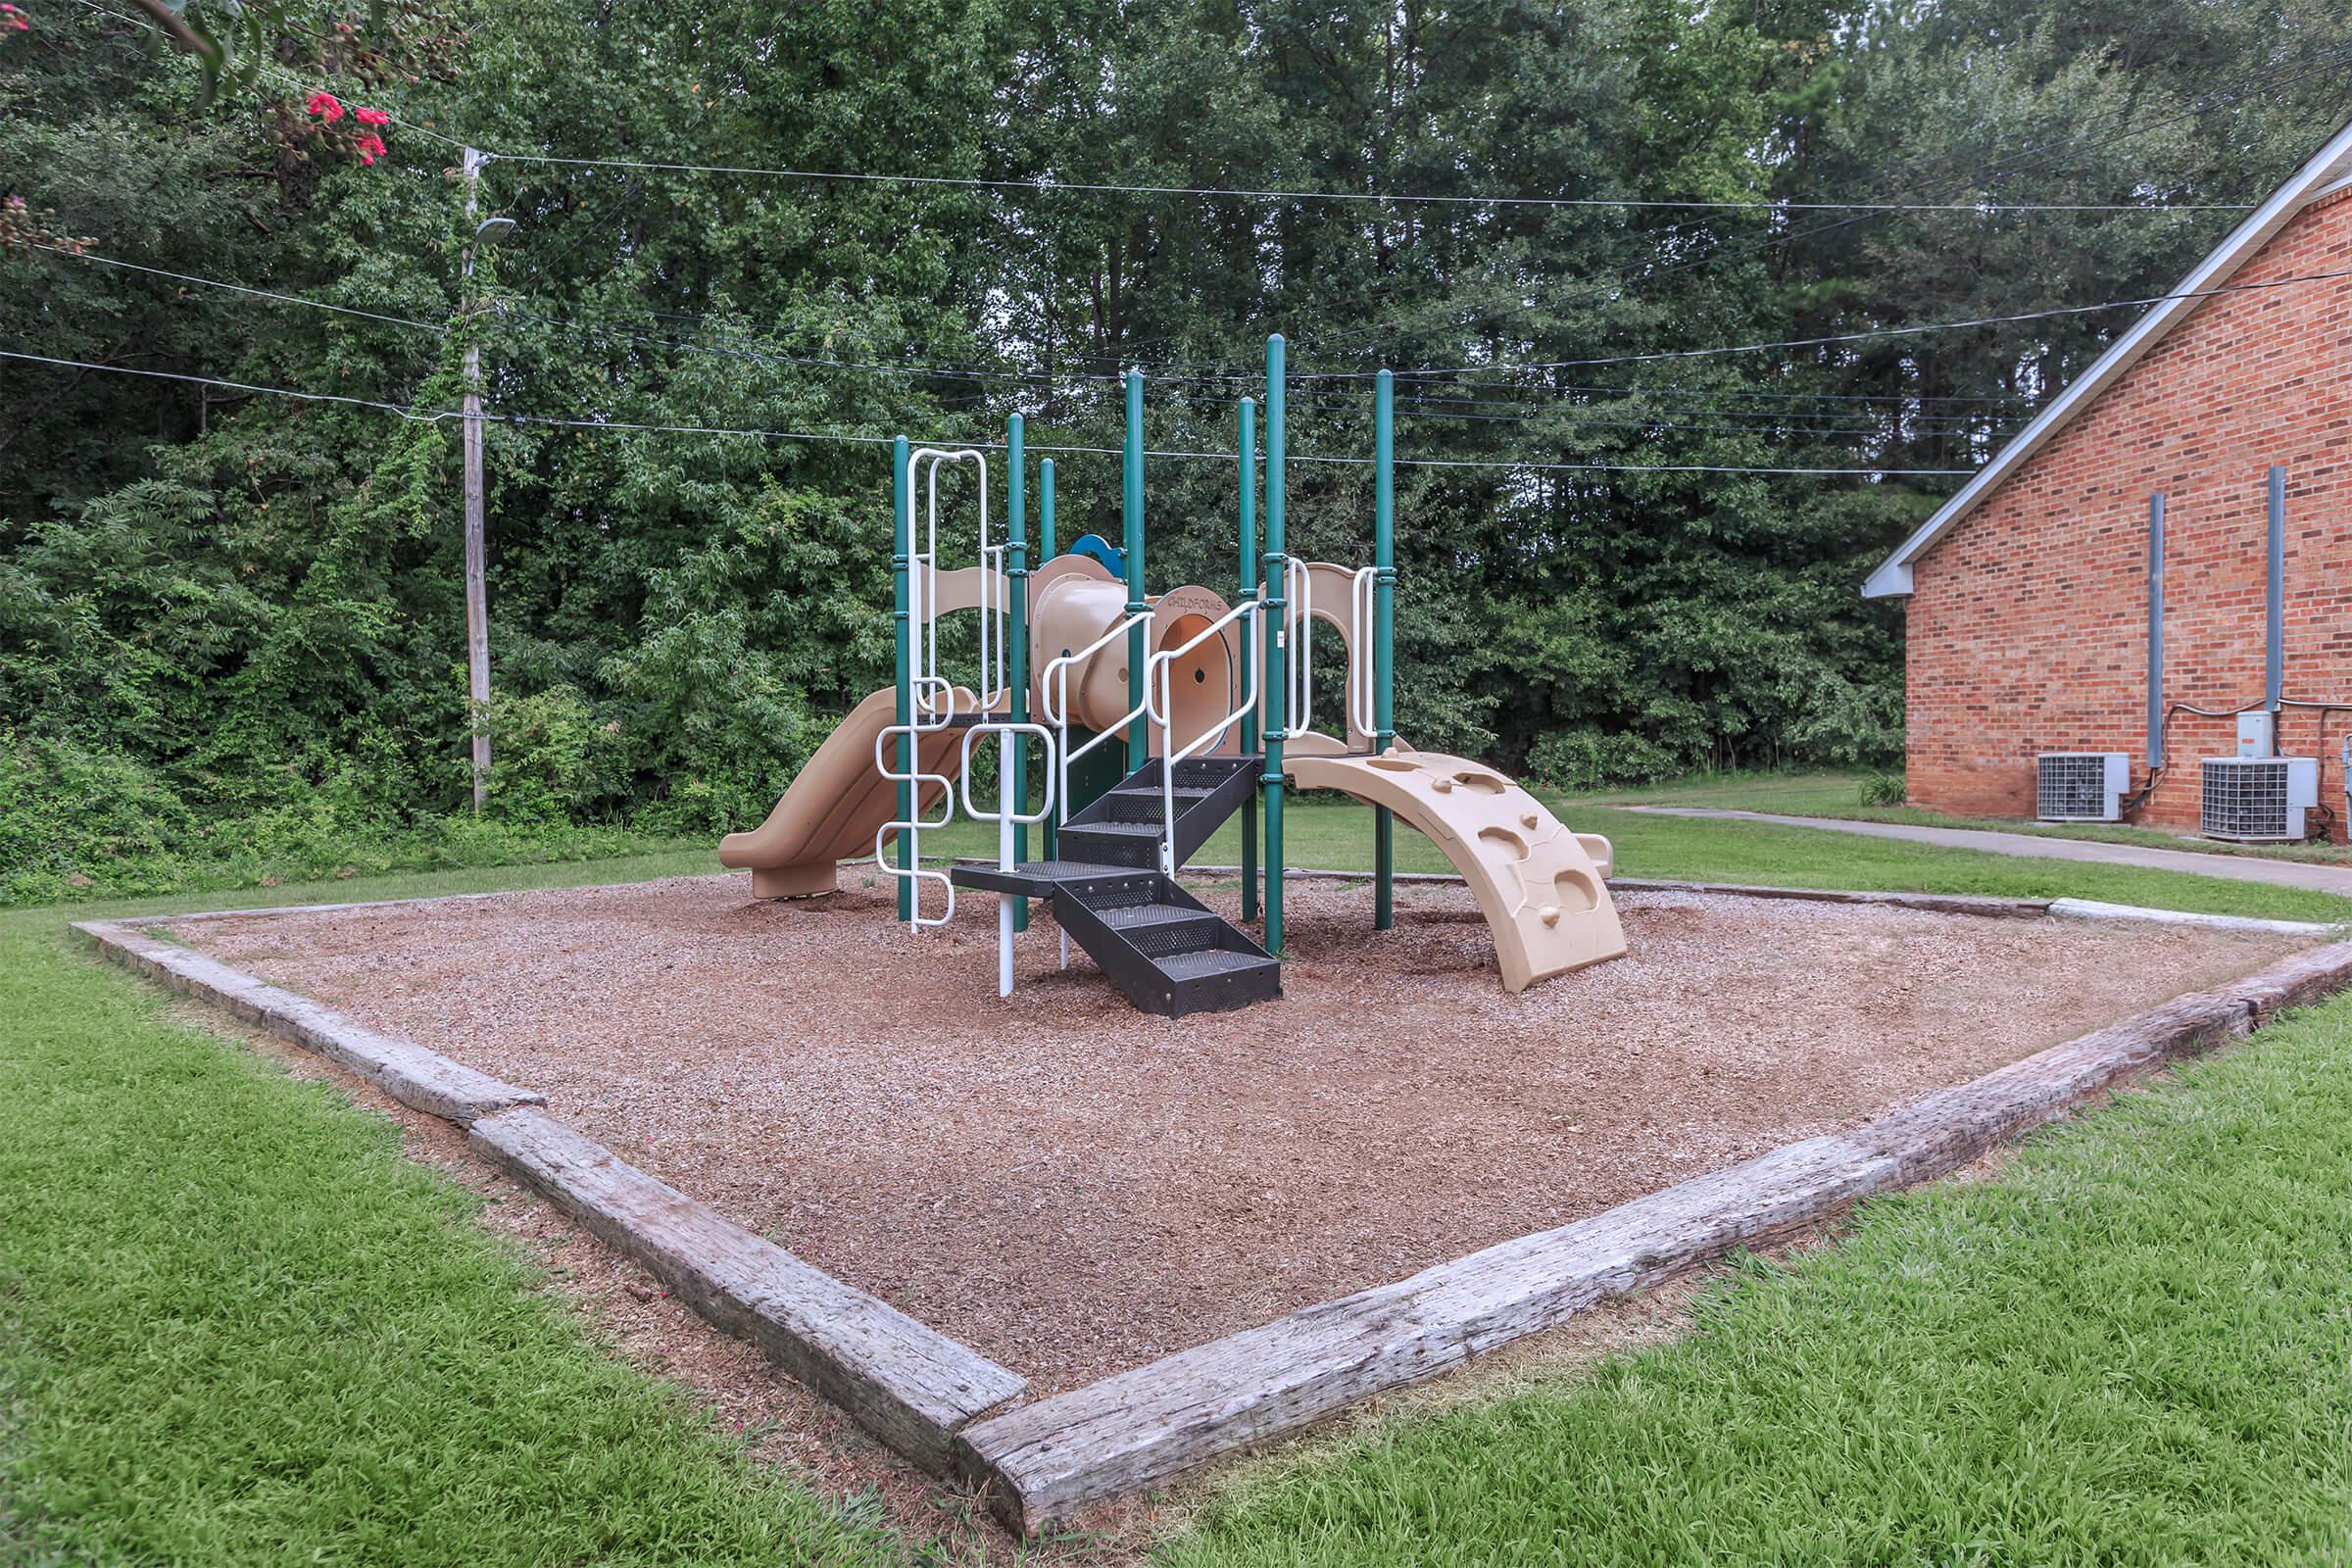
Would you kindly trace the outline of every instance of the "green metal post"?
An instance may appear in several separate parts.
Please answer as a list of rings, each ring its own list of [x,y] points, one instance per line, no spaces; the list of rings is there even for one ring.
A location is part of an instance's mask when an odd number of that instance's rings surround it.
[[[1373,751],[1376,756],[1387,752],[1394,740],[1393,690],[1394,544],[1393,445],[1394,405],[1392,372],[1383,368],[1376,377],[1375,433],[1374,593],[1372,642]],[[1375,808],[1375,930],[1389,930],[1394,924],[1395,827],[1393,812],[1384,807]]]
[[[1039,559],[1041,564],[1054,559],[1056,553],[1054,484],[1054,464],[1051,458],[1041,461],[1040,483]]]
[[[915,748],[908,726],[912,723],[912,656],[914,631],[911,624],[910,578],[912,520],[908,440],[902,435],[895,440],[893,461],[894,543],[893,561],[896,651],[895,721],[901,728],[898,750],[897,820],[913,821]],[[898,877],[898,919],[911,921],[915,908],[915,884],[910,876]],[[898,836],[898,860],[902,870],[914,870],[914,853],[910,837],[903,832]]]
[[[1131,616],[1146,611],[1144,565],[1143,380],[1139,368],[1127,371],[1122,514],[1127,594],[1126,612]],[[1130,629],[1128,644],[1129,675],[1128,708],[1132,710],[1143,706],[1147,658],[1146,628],[1138,624]],[[1130,773],[1142,769],[1149,760],[1150,727],[1139,718],[1128,723],[1128,762]]]
[[[1263,788],[1265,799],[1265,844],[1264,947],[1277,957],[1281,954],[1284,874],[1282,737],[1287,724],[1284,675],[1287,639],[1287,580],[1285,549],[1286,345],[1280,333],[1267,338],[1265,518],[1263,567],[1267,590],[1264,638],[1266,696]]]
[[[1027,581],[1024,420],[1016,412],[1007,420],[1006,618],[1004,633],[1006,639],[1010,720],[1017,725],[1029,719],[1029,632],[1027,611]],[[1028,798],[1025,767],[1027,737],[1016,732],[1003,736],[1000,808],[1008,811],[1025,810]],[[1027,861],[1028,825],[1016,823],[1013,828],[1013,859],[1016,864]],[[1028,929],[1029,900],[1016,897],[1012,907],[1015,932]]]
[[[1255,597],[1257,589],[1257,556],[1255,401],[1245,396],[1239,404],[1239,596],[1244,603]],[[1246,923],[1257,918],[1260,899],[1258,869],[1258,792],[1252,791],[1242,810],[1242,918]],[[1241,748],[1245,755],[1256,755],[1259,744],[1258,707],[1254,703],[1243,714]],[[1242,656],[1247,662],[1257,651],[1245,646]]]
[[[1041,562],[1052,561],[1055,552],[1055,510],[1054,466],[1052,459],[1041,461],[1039,555]],[[1057,859],[1057,825],[1050,813],[1042,826],[1042,852],[1046,860]]]

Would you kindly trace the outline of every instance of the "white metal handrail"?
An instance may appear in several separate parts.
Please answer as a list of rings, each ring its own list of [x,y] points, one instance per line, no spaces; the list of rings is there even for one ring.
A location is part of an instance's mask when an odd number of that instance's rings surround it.
[[[885,757],[886,744],[895,737],[906,736],[911,748],[918,748],[922,732],[937,725],[912,724],[884,726],[875,737],[876,771],[887,781],[911,784],[915,815],[912,820],[897,819],[883,823],[876,831],[873,857],[878,867],[897,880],[915,882],[915,895],[910,906],[909,928],[947,924],[955,914],[955,890],[952,880],[944,873],[920,868],[920,835],[924,830],[944,828],[954,821],[956,786],[947,776],[923,772],[917,749],[906,772],[898,771]],[[937,918],[925,918],[920,912],[920,884],[925,881],[936,882],[946,890],[948,907]],[[920,790],[927,783],[941,786],[943,811],[937,822],[922,818],[919,803]],[[890,862],[884,844],[894,831],[905,835],[910,865],[901,866]]]
[[[1348,673],[1348,716],[1353,729],[1370,738],[1375,730],[1373,652],[1377,566],[1367,565],[1358,569],[1350,579],[1351,619],[1355,634],[1350,645]]]
[[[1138,627],[1149,627],[1152,612],[1144,610],[1127,615],[1084,647],[1049,662],[1042,680],[1041,700],[1046,718],[1058,732],[1054,753],[1059,774],[1058,801],[1065,810],[1055,818],[1057,825],[1066,822],[1069,765],[1147,713],[1152,700],[1147,679],[1144,702],[1082,745],[1071,749],[1068,734],[1070,719],[1067,685],[1070,670]]]
[[[1291,607],[1286,613],[1297,618],[1297,630],[1285,643],[1285,675],[1288,686],[1289,710],[1287,726],[1279,738],[1288,741],[1310,731],[1312,643],[1314,626],[1312,579],[1307,563],[1297,557],[1285,558],[1285,591]]]
[[[965,814],[974,820],[995,820],[998,824],[998,863],[1000,871],[1012,872],[1015,825],[1042,822],[1052,813],[1055,803],[1054,732],[1044,723],[990,721],[972,725],[962,741],[960,789]],[[1046,751],[1045,799],[1040,808],[1033,812],[1016,809],[1001,789],[996,810],[982,810],[971,797],[972,750],[975,741],[985,735],[999,736],[1000,756],[1005,759],[1022,735],[1036,735]],[[1014,899],[1000,893],[998,905],[999,944],[999,995],[1009,996],[1013,983]],[[1001,779],[1009,782],[1009,765],[1001,768]]]
[[[955,715],[954,684],[942,676],[927,675],[912,677],[910,682],[912,699],[911,710],[912,729],[931,730],[945,727]]]
[[[1288,604],[1284,616],[1296,624],[1284,643],[1280,678],[1287,697],[1286,727],[1266,731],[1268,741],[1290,741],[1311,733],[1312,673],[1315,610],[1312,573],[1306,561],[1289,556],[1281,563]],[[1348,646],[1344,694],[1345,726],[1368,736],[1374,732],[1373,620],[1378,567],[1367,565],[1350,574],[1348,607],[1355,633]]]
[[[996,810],[982,810],[973,803],[970,788],[972,772],[971,752],[976,740],[986,735],[1010,736],[1016,734],[1034,734],[1046,748],[1046,760],[1050,765],[1055,751],[1055,737],[1050,725],[1035,722],[990,721],[971,725],[963,738],[961,754],[962,776],[959,787],[965,814],[975,820],[997,820],[1004,831],[1001,845],[1004,867],[1010,868],[1010,830],[1013,826],[1040,823],[1052,813],[1056,801],[1055,777],[1049,765],[1045,781],[1045,801],[1039,809],[1031,812],[1008,809],[1009,803],[1001,800]]]
[[[1246,624],[1240,642],[1249,651],[1258,606],[1254,601],[1243,601],[1183,645],[1152,655],[1148,664],[1145,702],[1161,733],[1161,790],[1163,812],[1159,845],[1162,872],[1172,877],[1176,870],[1173,851],[1174,774],[1177,763],[1222,743],[1223,737],[1257,702],[1256,661],[1245,655],[1241,676],[1228,669],[1229,697],[1239,684],[1238,698],[1223,716],[1179,749],[1173,738],[1171,672],[1174,662],[1238,622]]]

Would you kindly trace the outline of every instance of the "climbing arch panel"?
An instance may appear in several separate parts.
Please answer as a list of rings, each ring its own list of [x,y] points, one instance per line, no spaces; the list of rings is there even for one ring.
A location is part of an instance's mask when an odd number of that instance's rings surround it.
[[[1620,922],[1604,879],[1610,870],[1610,848],[1605,838],[1570,832],[1538,800],[1494,769],[1469,760],[1441,754],[1394,750],[1382,756],[1285,757],[1285,773],[1299,788],[1336,790],[1388,810],[1437,845],[1464,877],[1491,927],[1506,991],[1518,992],[1529,984],[1626,954]]]

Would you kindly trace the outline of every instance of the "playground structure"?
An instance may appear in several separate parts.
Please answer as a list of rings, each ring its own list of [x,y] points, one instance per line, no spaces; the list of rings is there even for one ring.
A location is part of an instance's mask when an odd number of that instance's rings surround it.
[[[1055,553],[1054,463],[1039,465],[1039,568],[1030,569],[1022,416],[1007,420],[1003,538],[995,535],[985,452],[894,444],[896,680],[859,703],[812,757],[760,826],[721,840],[721,863],[752,871],[756,897],[783,900],[832,891],[840,863],[867,856],[898,882],[898,917],[915,929],[951,920],[958,887],[999,893],[999,994],[1012,990],[1014,942],[1034,899],[1052,904],[1066,963],[1073,939],[1138,1007],[1173,1016],[1278,998],[1283,933],[1283,805],[1286,786],[1343,792],[1374,808],[1374,929],[1394,923],[1394,823],[1399,818],[1431,839],[1465,878],[1489,925],[1507,991],[1624,954],[1605,838],[1569,832],[1542,804],[1490,766],[1399,744],[1393,724],[1394,395],[1388,371],[1375,378],[1373,562],[1359,568],[1297,559],[1285,551],[1285,346],[1268,338],[1262,550],[1254,400],[1239,402],[1238,591],[1234,601],[1199,584],[1146,593],[1141,371],[1127,373],[1120,547],[1090,535]],[[1235,812],[1241,813],[1243,879],[1240,924],[1209,910],[1176,882],[1180,868]],[[969,565],[941,565],[941,469],[971,469],[977,492],[977,541]],[[959,804],[967,818],[997,825],[998,861],[938,871],[921,864],[921,835],[952,824]],[[1313,726],[1317,621],[1338,643],[1346,679],[1334,733]],[[946,615],[978,612],[977,658],[964,685],[946,672],[938,630]],[[996,804],[974,801],[975,750],[998,745]],[[1030,748],[1039,752],[1039,804],[1031,808]],[[1029,826],[1044,830],[1043,858],[1028,856]]]

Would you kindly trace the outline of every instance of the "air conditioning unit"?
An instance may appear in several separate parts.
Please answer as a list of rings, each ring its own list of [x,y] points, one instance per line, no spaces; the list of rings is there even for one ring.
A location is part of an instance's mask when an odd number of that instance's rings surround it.
[[[2301,842],[2306,836],[2305,813],[2318,806],[2319,771],[2316,758],[2215,757],[2203,759],[2201,769],[2201,832],[2205,837],[2241,841]]]
[[[2041,821],[2119,821],[2123,797],[2130,788],[2130,764],[2127,753],[2060,752],[2040,754],[2037,758],[2036,815]]]

